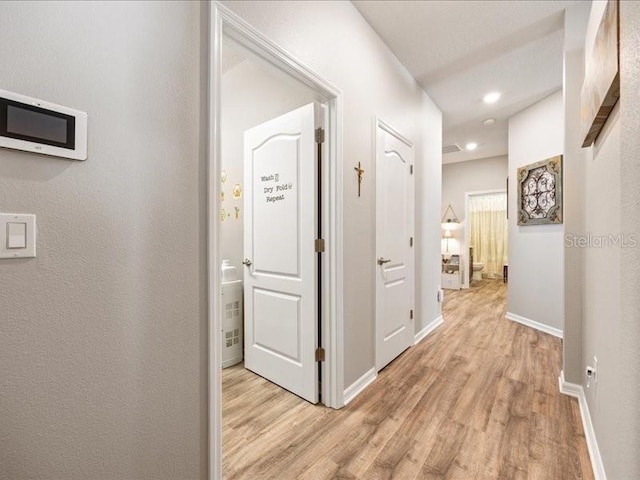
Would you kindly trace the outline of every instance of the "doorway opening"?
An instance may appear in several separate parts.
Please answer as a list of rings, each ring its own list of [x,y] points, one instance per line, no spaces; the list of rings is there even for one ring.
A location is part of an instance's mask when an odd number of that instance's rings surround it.
[[[267,39],[223,6],[213,3],[210,8],[209,183],[208,237],[209,241],[209,371],[210,479],[222,478],[222,366],[239,369],[248,347],[242,348],[245,323],[239,317],[253,316],[249,323],[252,354],[267,355],[253,360],[256,371],[273,361],[260,375],[280,385],[292,375],[278,377],[282,364],[293,368],[307,353],[318,356],[312,367],[299,376],[327,407],[343,407],[342,314],[342,231],[339,227],[342,217],[341,92]],[[297,156],[311,135],[313,150],[309,158],[323,157],[321,163],[303,171],[310,163]],[[234,294],[228,283],[236,285],[243,281],[244,313],[241,300],[226,301]],[[310,333],[300,326],[312,316],[315,324]],[[314,234],[310,245],[299,234],[303,231]],[[312,290],[296,291],[298,283],[312,286]],[[264,313],[270,311],[279,313],[277,322]],[[220,273],[222,260],[226,260],[224,280]],[[289,291],[283,286],[287,279],[294,289]],[[297,222],[291,229],[287,217]],[[305,261],[314,268],[301,268]],[[303,271],[311,283],[302,280]],[[298,122],[298,131],[290,122]],[[317,137],[324,131],[324,140]]]
[[[315,249],[314,241],[321,237],[321,177],[318,173],[324,144],[314,133],[324,131],[325,111],[316,92],[262,61],[231,39],[223,37],[221,107],[221,138],[220,223],[223,278],[222,290],[223,312],[222,369],[238,364],[312,403],[320,401],[320,376],[314,351],[322,346],[319,328],[322,317],[319,282],[323,258]]]
[[[469,274],[465,279],[469,287],[479,284],[487,279],[499,279],[506,283],[508,279],[508,235],[507,212],[507,195],[505,190],[493,190],[491,191],[469,192],[465,193],[465,245],[468,258]]]

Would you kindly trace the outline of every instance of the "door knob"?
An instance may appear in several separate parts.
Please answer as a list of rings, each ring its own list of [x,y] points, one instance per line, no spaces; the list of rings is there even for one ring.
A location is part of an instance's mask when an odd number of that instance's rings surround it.
[[[390,259],[386,259],[382,257],[379,257],[377,261],[378,265],[382,265],[390,262],[392,260]]]
[[[248,267],[249,266],[252,264],[251,259],[250,261],[247,257],[242,263],[246,266]]]

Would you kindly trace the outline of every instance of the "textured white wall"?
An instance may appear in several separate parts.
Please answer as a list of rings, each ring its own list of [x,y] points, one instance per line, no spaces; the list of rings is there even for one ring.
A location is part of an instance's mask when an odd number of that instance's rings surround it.
[[[564,78],[563,89],[565,116],[564,189],[564,217],[565,235],[584,234],[584,202],[586,149],[582,148],[581,127],[581,92],[584,76],[584,46],[585,34],[591,6],[588,2],[570,7],[565,12]],[[582,248],[572,248],[565,243],[565,276],[564,280],[565,292],[563,357],[563,368],[565,380],[571,383],[581,383],[583,369],[582,364],[582,334],[584,257]]]
[[[244,267],[241,263],[243,259],[243,241],[244,197],[235,200],[232,194],[233,184],[240,184],[244,189],[244,134],[246,130],[301,106],[308,104],[316,99],[316,93],[300,82],[288,77],[281,73],[276,74],[273,68],[251,59],[247,59],[224,73],[222,80],[221,114],[222,154],[221,168],[227,172],[227,182],[222,186],[225,196],[222,206],[230,217],[220,222],[221,234],[221,253],[223,259],[229,259],[237,269],[241,279]],[[240,217],[236,220],[234,207],[240,208]],[[226,39],[223,43],[223,52],[228,43]]]
[[[0,87],[89,112],[89,151],[86,163],[0,149],[0,211],[37,214],[38,227],[38,258],[0,262],[0,478],[52,480],[191,479],[206,478],[206,336],[204,204],[205,166],[200,143],[200,109],[206,98],[200,94],[200,38],[201,6],[195,2],[0,2]]]
[[[624,358],[619,354],[622,340],[620,283],[621,255],[622,250],[618,245],[596,245],[583,249],[584,292],[582,336],[582,366],[593,365],[593,357],[598,356],[598,384],[585,389],[597,437],[603,440],[600,450],[607,472],[612,474],[616,468],[610,460],[618,456],[613,450],[619,448],[616,442],[611,442],[622,424],[614,418],[618,415],[612,408],[618,401],[616,397],[620,394],[620,372],[625,369]],[[586,150],[586,161],[584,165],[585,188],[584,209],[584,232],[597,238],[622,233],[621,212],[621,155],[620,149],[621,137],[619,107],[618,103],[592,147]],[[589,39],[595,37],[604,4],[596,1],[593,6],[587,32],[587,53],[589,49]],[[612,478],[625,478],[613,474]]]
[[[601,456],[609,480],[640,478],[640,434],[640,382],[635,381],[635,374],[640,368],[640,293],[640,243],[624,248],[610,243],[584,248],[566,248],[566,316],[563,369],[567,380],[584,386]],[[640,70],[637,59],[640,43],[640,4],[636,2],[620,2],[620,56],[621,98],[593,147],[586,149],[578,148],[580,142],[579,90],[584,72],[584,51],[565,53],[567,155],[571,155],[571,162],[566,164],[571,204],[566,233],[599,236],[624,234],[627,241],[640,242],[640,217],[636,214],[640,206],[640,168],[637,160],[640,155]],[[590,48],[606,2],[592,2],[585,48]],[[585,367],[593,364],[593,356],[598,356],[598,383],[586,387]]]
[[[626,247],[610,243],[583,249],[582,352],[580,367],[581,374],[576,381],[584,385],[588,404],[605,470],[609,480],[640,478],[640,434],[640,384],[635,375],[640,367],[640,324],[638,320],[640,316],[640,218],[637,214],[640,203],[640,169],[638,162],[640,151],[640,70],[637,57],[640,46],[640,5],[636,2],[620,2],[620,59],[621,97],[592,148],[585,149],[584,176],[584,206],[582,212],[585,232],[595,237],[624,234],[627,241]],[[588,27],[586,50],[590,49],[590,39],[594,37],[605,2],[594,2]],[[586,365],[593,365],[593,356],[598,356],[598,383],[586,388],[586,379],[583,373]]]
[[[563,330],[564,302],[564,225],[517,226],[517,169],[522,166],[546,159],[563,153],[564,145],[564,115],[562,91],[559,91],[510,118],[509,123],[509,267],[508,312],[559,330]]]
[[[610,353],[620,356],[621,368],[612,372],[616,380],[616,386],[620,393],[607,392],[606,414],[600,406],[598,425],[615,421],[619,428],[606,438],[599,436],[597,441],[610,445],[604,462],[610,478],[640,478],[640,458],[637,453],[640,449],[640,382],[637,378],[640,366],[640,244],[633,248],[622,249],[620,279],[620,348]],[[621,89],[620,107],[621,163],[621,218],[624,231],[640,240],[640,188],[640,118],[640,63],[637,56],[640,51],[640,2],[620,2],[620,42],[621,46],[620,61]]]
[[[442,206],[443,214],[448,204],[451,204],[459,219],[463,221],[465,214],[465,193],[474,191],[495,190],[505,190],[508,171],[508,157],[506,156],[493,157],[470,161],[442,165]]]
[[[372,119],[376,114],[416,144],[416,187],[417,197],[416,220],[417,309],[416,332],[438,317],[441,312],[435,296],[439,285],[439,218],[441,195],[441,113],[350,2],[304,1],[234,1],[222,2],[267,36],[344,92],[344,168],[345,348],[345,388],[374,366],[374,335],[375,209],[375,182]],[[365,171],[361,198],[357,197],[357,182],[353,168],[360,161]]]
[[[564,221],[565,235],[584,234],[584,175],[586,159],[585,151],[582,147],[580,92],[584,75],[584,29],[578,26],[584,13],[582,5],[566,10],[565,15],[564,86],[563,90],[565,115],[565,146],[563,170],[564,176]],[[564,321],[563,366],[565,381],[573,383],[581,383],[582,367],[582,311],[584,263],[583,248],[572,248],[565,243],[564,287],[565,291]],[[570,48],[570,34],[575,29],[581,29],[582,33],[579,47]],[[589,6],[587,5],[587,18]]]

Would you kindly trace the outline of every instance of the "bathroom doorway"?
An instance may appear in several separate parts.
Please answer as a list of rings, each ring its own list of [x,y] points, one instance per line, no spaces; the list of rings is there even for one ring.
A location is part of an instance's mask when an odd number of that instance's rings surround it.
[[[468,256],[469,274],[465,279],[469,287],[476,286],[488,279],[499,279],[506,282],[508,269],[508,235],[507,212],[507,196],[505,190],[491,190],[493,191],[470,192],[465,193],[465,237],[466,255]]]
[[[209,140],[210,147],[208,192],[210,204],[208,218],[210,335],[209,340],[209,454],[212,478],[222,478],[223,449],[234,448],[228,443],[223,448],[223,376],[226,376],[227,413],[233,410],[239,423],[246,424],[248,417],[238,403],[256,395],[249,382],[266,382],[283,397],[299,399],[291,393],[295,388],[279,388],[283,382],[267,378],[281,369],[272,368],[262,377],[243,368],[243,345],[256,336],[250,333],[244,339],[242,305],[243,291],[252,285],[257,270],[268,271],[271,280],[294,277],[289,261],[287,272],[266,268],[264,251],[256,255],[255,242],[247,244],[248,231],[256,228],[257,216],[264,225],[273,227],[277,222],[267,220],[275,215],[284,220],[282,213],[262,212],[264,205],[282,207],[296,202],[298,212],[310,205],[317,208],[314,225],[306,225],[304,242],[297,242],[305,248],[304,260],[299,247],[296,262],[307,261],[316,265],[312,289],[307,290],[317,301],[316,313],[306,315],[304,321],[315,316],[314,349],[303,352],[313,354],[312,399],[332,408],[343,407],[342,349],[342,267],[342,231],[338,227],[342,217],[341,179],[342,163],[342,93],[278,47],[224,7],[215,3],[211,5],[210,57]],[[314,151],[304,158],[322,158],[315,171],[292,168],[291,163],[300,164],[299,149],[287,149],[288,164],[282,155],[271,155],[274,146],[285,149],[293,143],[308,145],[312,142]],[[254,313],[252,327],[255,334],[255,312],[264,313],[271,305],[264,305],[270,300],[301,296],[305,293],[286,292],[262,285],[261,307],[244,304]],[[296,346],[291,347],[290,336],[276,337],[268,326],[259,332],[273,350],[297,352]],[[283,130],[269,133],[262,130],[303,115],[299,133],[289,121]],[[286,225],[271,236],[260,233],[258,242],[266,242],[278,233],[301,232],[296,226]],[[227,428],[228,438],[242,444],[244,437]],[[240,384],[249,385],[244,395],[232,390]],[[273,166],[270,171],[257,172],[256,164]],[[310,229],[320,237],[309,242],[306,234]],[[282,244],[259,246],[268,252]],[[309,261],[306,248],[313,248],[313,260]],[[253,152],[247,169],[246,152]],[[252,138],[256,131],[266,138]],[[311,186],[307,180],[312,177],[317,181]],[[297,217],[306,221],[315,215]],[[254,156],[262,151],[260,163]],[[264,200],[257,206],[252,199]]]

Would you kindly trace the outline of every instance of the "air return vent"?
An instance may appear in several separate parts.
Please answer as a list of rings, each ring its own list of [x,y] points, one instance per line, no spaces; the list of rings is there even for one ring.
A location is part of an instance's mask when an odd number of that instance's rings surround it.
[[[450,144],[452,145],[447,145],[442,148],[442,154],[445,154],[458,152],[462,150],[457,144]]]

